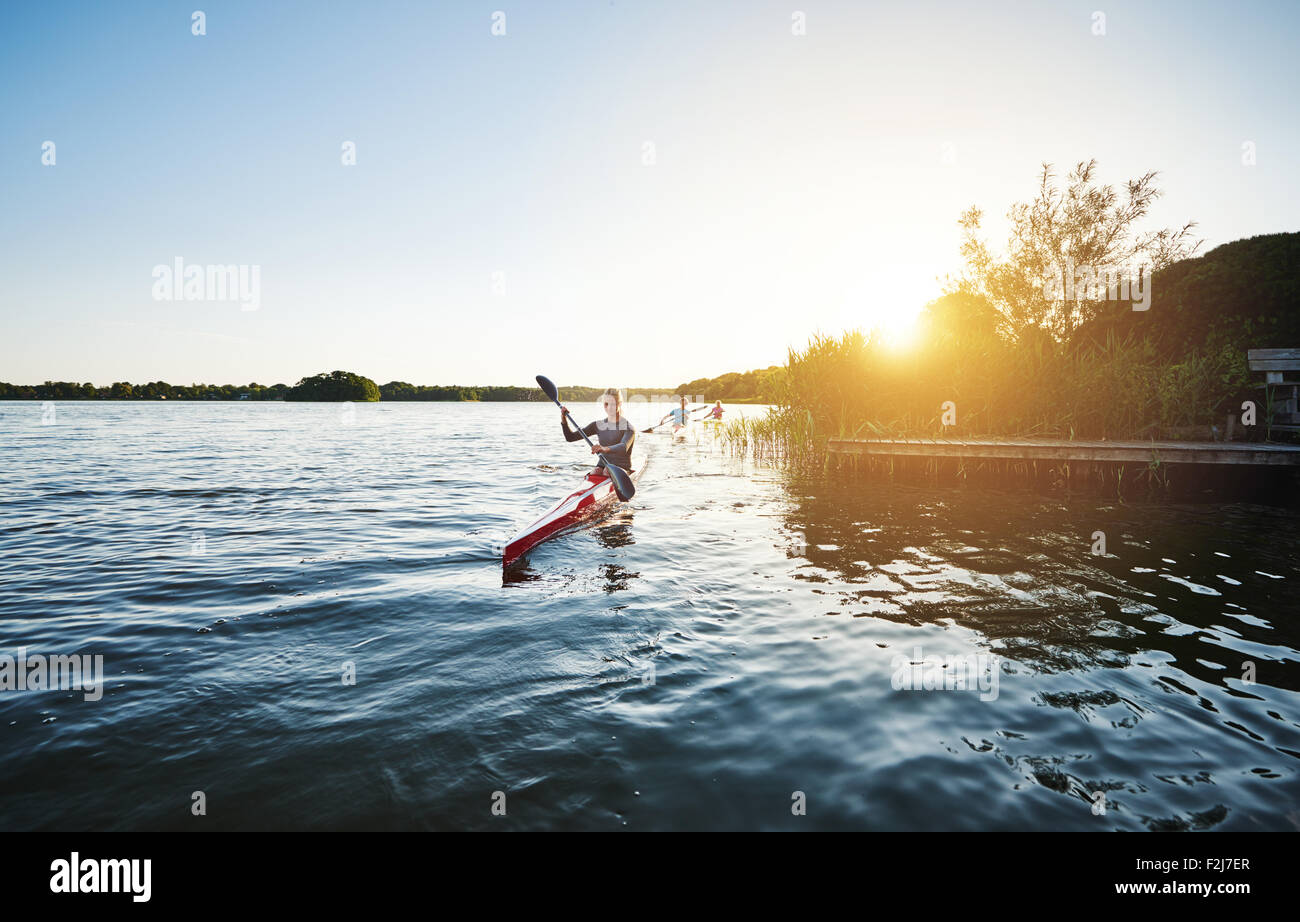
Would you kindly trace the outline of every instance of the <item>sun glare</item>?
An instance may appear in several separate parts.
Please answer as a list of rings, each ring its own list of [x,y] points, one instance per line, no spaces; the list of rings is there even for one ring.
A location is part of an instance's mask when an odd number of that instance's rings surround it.
[[[917,314],[906,315],[901,313],[897,313],[890,317],[888,322],[877,326],[886,345],[897,351],[904,351],[912,349],[918,344],[919,334],[917,319]]]
[[[843,328],[877,332],[887,346],[900,351],[913,348],[919,342],[917,320],[925,304],[938,295],[934,266],[900,265],[888,267],[875,264],[867,266],[862,283],[853,290],[847,302],[842,305],[840,319]]]

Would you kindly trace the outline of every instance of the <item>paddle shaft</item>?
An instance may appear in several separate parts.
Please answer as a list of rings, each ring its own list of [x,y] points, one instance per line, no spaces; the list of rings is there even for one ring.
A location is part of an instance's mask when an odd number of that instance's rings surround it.
[[[574,427],[592,449],[596,447],[592,440],[578,424],[569,411],[556,400],[556,404],[563,410],[565,415]],[[603,453],[598,453],[598,465],[606,466],[607,462]]]

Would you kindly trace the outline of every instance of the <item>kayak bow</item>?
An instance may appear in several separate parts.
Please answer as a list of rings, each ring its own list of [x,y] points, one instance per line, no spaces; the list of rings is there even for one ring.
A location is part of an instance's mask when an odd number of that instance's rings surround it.
[[[521,530],[505,547],[503,553],[503,568],[508,567],[538,545],[545,541],[603,517],[620,503],[610,477],[589,475],[579,488],[561,500],[536,521]],[[648,460],[643,456],[640,468],[628,474],[633,483],[639,480]]]

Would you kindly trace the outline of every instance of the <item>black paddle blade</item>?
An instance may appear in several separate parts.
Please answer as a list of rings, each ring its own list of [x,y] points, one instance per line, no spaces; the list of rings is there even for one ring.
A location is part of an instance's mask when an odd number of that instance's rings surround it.
[[[604,466],[612,481],[617,495],[621,501],[626,502],[631,500],[635,494],[636,487],[626,472],[621,468],[606,461]]]
[[[537,375],[536,380],[539,386],[553,402],[559,403],[558,394],[558,387],[546,377],[541,375]]]

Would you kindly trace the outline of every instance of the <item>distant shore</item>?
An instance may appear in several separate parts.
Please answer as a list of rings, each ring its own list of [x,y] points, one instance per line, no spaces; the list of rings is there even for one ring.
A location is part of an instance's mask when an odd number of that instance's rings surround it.
[[[523,397],[427,397],[396,399],[382,397],[375,402],[353,397],[306,399],[294,399],[283,396],[243,396],[209,395],[180,397],[164,395],[150,396],[112,396],[52,395],[41,393],[29,395],[0,392],[0,402],[35,402],[50,401],[73,402],[172,402],[182,403],[203,402],[297,402],[320,403],[358,402],[410,403],[421,402],[468,402],[481,403],[514,402],[523,403],[546,402],[545,398]],[[597,399],[603,388],[561,388],[561,398],[566,401],[577,402]],[[655,397],[659,403],[676,401],[681,395],[668,389],[637,391],[628,395],[630,399]],[[706,398],[702,401],[693,400],[694,395],[687,395],[689,403],[711,403],[719,401],[724,404],[761,405],[768,402],[759,398]]]
[[[296,384],[206,384],[174,385],[162,380],[139,384],[119,380],[107,386],[51,380],[37,385],[18,385],[0,382],[0,400],[71,401],[86,400],[187,401],[388,402],[544,402],[548,399],[538,387],[501,386],[419,385],[394,380],[382,385],[369,378],[353,372],[338,370],[299,379]],[[628,400],[674,401],[683,395],[692,403],[721,399],[733,403],[764,403],[758,396],[726,397],[728,387],[710,385],[710,379],[701,379],[673,388],[626,388],[623,393]],[[604,392],[604,387],[570,386],[559,388],[562,401],[597,401]]]

